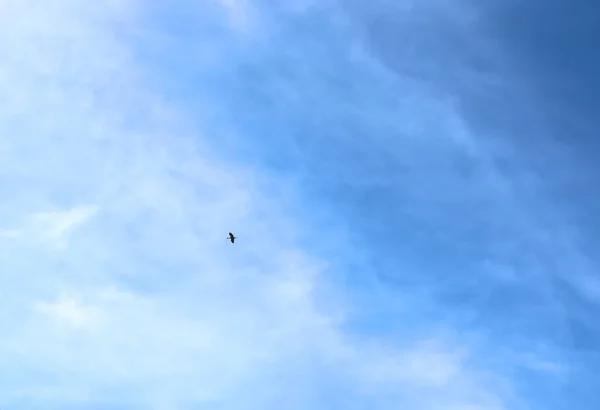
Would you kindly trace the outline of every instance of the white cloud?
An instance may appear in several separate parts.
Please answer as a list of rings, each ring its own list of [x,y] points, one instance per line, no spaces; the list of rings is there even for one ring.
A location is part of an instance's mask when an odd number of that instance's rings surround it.
[[[67,248],[67,235],[75,229],[79,225],[84,223],[97,211],[97,207],[91,206],[84,206],[71,209],[67,211],[57,212],[40,212],[33,215],[31,223],[32,227],[32,234],[46,242],[50,242],[61,248]]]
[[[65,250],[68,246],[69,235],[98,211],[97,207],[93,206],[80,206],[64,211],[37,212],[30,215],[26,216],[22,226],[15,228],[2,230],[0,236],[6,239],[20,240],[26,244],[33,245],[35,244],[51,248]]]
[[[400,382],[409,382],[424,386],[437,387],[446,387],[460,376],[462,367],[462,354],[444,350],[448,348],[436,348],[425,343],[402,352],[391,361],[389,357],[378,366],[373,368],[377,372],[373,375],[376,380]]]
[[[212,0],[225,10],[230,26],[236,30],[246,33],[256,27],[258,15],[256,10],[251,0]]]
[[[69,298],[65,298],[50,302],[38,302],[35,307],[40,313],[60,322],[64,322],[79,327],[83,327],[90,324],[93,320],[93,313],[80,304],[76,300]]]

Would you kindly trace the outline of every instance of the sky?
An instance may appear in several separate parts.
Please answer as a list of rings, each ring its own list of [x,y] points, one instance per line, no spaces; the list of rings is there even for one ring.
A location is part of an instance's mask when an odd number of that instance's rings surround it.
[[[2,410],[190,410],[194,409],[549,410],[596,409],[600,403],[600,291],[597,174],[600,60],[593,39],[600,37],[599,10],[588,1],[358,0],[106,0],[95,2],[71,0],[3,0],[0,4],[0,402]],[[230,230],[239,238],[233,245],[224,238]]]

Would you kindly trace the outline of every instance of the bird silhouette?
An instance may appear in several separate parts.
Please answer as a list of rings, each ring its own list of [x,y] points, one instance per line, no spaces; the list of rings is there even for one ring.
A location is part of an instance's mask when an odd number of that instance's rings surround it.
[[[232,244],[234,243],[236,238],[233,234],[234,233],[229,232],[229,236],[226,239],[230,240]]]

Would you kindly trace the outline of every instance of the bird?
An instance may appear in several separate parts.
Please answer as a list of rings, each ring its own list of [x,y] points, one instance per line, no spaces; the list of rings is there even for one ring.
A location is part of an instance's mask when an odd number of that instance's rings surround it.
[[[234,233],[229,232],[229,236],[226,239],[230,240],[232,244],[234,243],[236,238],[233,234]]]

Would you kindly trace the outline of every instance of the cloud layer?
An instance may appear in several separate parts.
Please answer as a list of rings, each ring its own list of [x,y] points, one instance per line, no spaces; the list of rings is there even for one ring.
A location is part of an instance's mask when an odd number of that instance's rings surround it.
[[[496,11],[459,2],[374,2],[371,8],[357,1],[292,1],[280,3],[253,1],[158,2],[110,1],[95,4],[58,0],[43,6],[22,0],[0,3],[0,179],[0,266],[3,338],[0,342],[0,404],[4,408],[261,409],[354,408],[440,410],[501,410],[543,407],[553,409],[593,397],[594,343],[600,333],[593,321],[598,290],[595,262],[580,244],[582,235],[552,190],[564,182],[555,173],[541,174],[552,162],[534,161],[519,138],[553,129],[544,116],[539,99],[510,47],[488,22]],[[536,138],[541,154],[565,166],[565,180],[581,172],[559,142]],[[233,246],[224,239],[230,230],[240,239]]]

